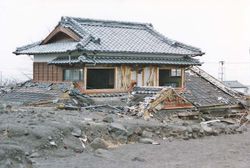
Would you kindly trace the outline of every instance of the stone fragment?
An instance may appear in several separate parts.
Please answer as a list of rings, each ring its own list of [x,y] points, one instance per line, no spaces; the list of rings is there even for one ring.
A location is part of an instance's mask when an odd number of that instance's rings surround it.
[[[82,134],[82,132],[80,128],[76,128],[74,127],[71,133],[71,135],[75,136],[76,137],[80,137]]]
[[[95,150],[100,149],[100,148],[103,149],[108,149],[109,144],[108,146],[108,144],[104,139],[100,138],[96,138],[91,142],[90,146]]]
[[[110,123],[111,123],[115,120],[110,116],[105,116],[107,117],[103,118],[103,122]]]

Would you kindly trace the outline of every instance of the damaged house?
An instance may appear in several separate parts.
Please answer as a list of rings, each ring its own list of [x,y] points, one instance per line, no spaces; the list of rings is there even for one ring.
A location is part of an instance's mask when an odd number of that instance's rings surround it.
[[[75,82],[77,87],[81,92],[90,96],[102,93],[126,93],[132,91],[132,105],[140,104],[141,111],[169,110],[174,109],[230,109],[241,108],[239,101],[240,95],[196,66],[202,64],[194,57],[201,56],[204,54],[200,49],[169,39],[155,30],[151,24],[114,21],[97,20],[68,17],[62,17],[59,23],[51,33],[41,41],[18,48],[13,52],[17,55],[34,55],[33,72],[33,81],[43,83],[64,83]]]
[[[61,20],[52,32],[41,41],[25,46],[16,49],[15,55],[34,55],[33,72],[33,81],[38,82],[52,82],[52,83],[73,81],[78,83],[79,88],[84,93],[126,92],[135,85],[140,86],[170,86],[176,88],[184,88],[185,76],[184,70],[188,67],[202,64],[193,57],[201,56],[204,54],[200,49],[169,39],[156,31],[151,24],[126,22],[97,20],[68,17],[62,17]]]

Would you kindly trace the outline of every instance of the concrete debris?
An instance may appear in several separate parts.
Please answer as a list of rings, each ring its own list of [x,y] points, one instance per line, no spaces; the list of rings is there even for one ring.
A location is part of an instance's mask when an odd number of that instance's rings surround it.
[[[86,147],[86,145],[85,145],[87,141],[87,136],[83,137],[85,138],[79,138],[80,141],[83,148],[85,149]]]
[[[54,142],[56,141],[51,141],[49,142],[51,146],[55,146],[56,148],[57,144]]]

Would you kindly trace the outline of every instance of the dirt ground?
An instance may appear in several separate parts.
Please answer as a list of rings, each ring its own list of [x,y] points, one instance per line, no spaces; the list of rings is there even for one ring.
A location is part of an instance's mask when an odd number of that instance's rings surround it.
[[[134,144],[125,145],[116,149],[107,151],[103,150],[96,154],[92,154],[84,153],[69,157],[58,158],[34,159],[35,163],[33,167],[44,168],[60,167],[64,168],[68,167],[77,168],[94,168],[98,167],[107,168],[118,168],[116,167],[125,168],[131,167],[154,168],[196,168],[249,168],[250,162],[250,132],[248,131],[243,134],[225,135],[205,137],[201,139],[194,139],[186,141],[184,140],[175,140],[171,142],[168,140],[163,140],[160,145]]]
[[[21,167],[28,168],[53,168],[57,167],[64,168],[118,168],[138,167],[147,168],[218,168],[248,168],[250,164],[250,126],[240,127],[234,124],[230,124],[222,122],[216,122],[209,126],[213,131],[211,132],[201,126],[200,122],[184,120],[177,120],[172,122],[163,123],[153,118],[147,121],[141,118],[131,116],[109,109],[101,109],[77,111],[78,110],[60,110],[53,107],[37,107],[13,105],[11,108],[0,111],[0,168],[17,168]],[[83,138],[87,139],[82,143]]]

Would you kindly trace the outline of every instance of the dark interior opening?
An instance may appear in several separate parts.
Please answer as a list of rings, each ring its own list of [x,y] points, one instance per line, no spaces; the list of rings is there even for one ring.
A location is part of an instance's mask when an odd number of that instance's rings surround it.
[[[114,87],[114,69],[88,69],[87,72],[87,89],[113,89]]]
[[[173,76],[173,74],[171,74],[171,69],[160,69],[159,72],[159,85],[162,86],[180,87],[181,85],[181,76]]]

